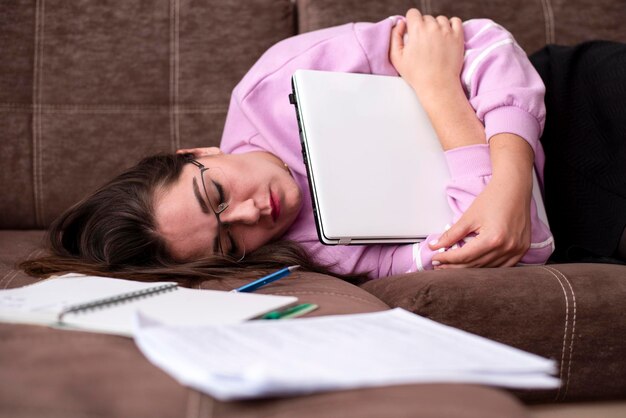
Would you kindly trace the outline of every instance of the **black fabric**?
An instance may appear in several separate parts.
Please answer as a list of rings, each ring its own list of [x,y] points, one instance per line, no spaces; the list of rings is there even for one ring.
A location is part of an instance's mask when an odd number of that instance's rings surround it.
[[[532,55],[530,59],[546,84],[546,100],[547,114],[545,130],[541,139],[546,154],[545,177],[545,205],[557,248],[551,260],[561,262],[584,260],[610,262],[617,257],[618,245],[626,224],[626,44],[596,41],[569,47],[550,45]]]
[[[622,234],[619,245],[618,244],[617,255],[621,260],[626,260],[626,228],[625,228]]]

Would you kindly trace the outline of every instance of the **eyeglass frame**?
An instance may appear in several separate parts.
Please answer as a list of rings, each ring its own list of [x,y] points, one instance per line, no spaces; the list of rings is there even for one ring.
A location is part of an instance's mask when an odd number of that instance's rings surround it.
[[[222,231],[227,231],[225,232],[230,233],[230,225],[221,221],[220,216],[225,210],[229,208],[230,204],[226,202],[220,202],[217,211],[213,206],[208,192],[205,184],[204,175],[205,172],[210,170],[210,167],[207,167],[203,164],[191,157],[186,157],[186,161],[194,165],[200,169],[200,176],[203,188],[204,193],[208,204],[214,214],[216,218],[218,227],[217,230],[217,242],[219,247],[218,250],[220,254],[224,256],[224,252],[222,248]]]

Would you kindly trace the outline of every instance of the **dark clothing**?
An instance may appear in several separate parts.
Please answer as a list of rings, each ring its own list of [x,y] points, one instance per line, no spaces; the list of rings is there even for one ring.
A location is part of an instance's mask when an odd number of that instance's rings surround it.
[[[556,250],[551,259],[556,262],[579,261],[596,261],[611,262],[620,257],[618,250],[626,225],[626,44],[598,41],[585,43],[574,47],[548,46],[529,57],[546,85],[546,103],[547,115],[545,129],[541,140],[546,154],[545,175],[545,203],[551,230],[555,238]]]

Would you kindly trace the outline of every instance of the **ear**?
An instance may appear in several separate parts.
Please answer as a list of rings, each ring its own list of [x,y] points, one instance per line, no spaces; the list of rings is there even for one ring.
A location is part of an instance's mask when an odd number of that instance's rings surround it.
[[[201,157],[217,155],[222,154],[221,148],[215,147],[204,147],[202,148],[179,149],[176,153],[179,154],[191,154],[197,158]]]

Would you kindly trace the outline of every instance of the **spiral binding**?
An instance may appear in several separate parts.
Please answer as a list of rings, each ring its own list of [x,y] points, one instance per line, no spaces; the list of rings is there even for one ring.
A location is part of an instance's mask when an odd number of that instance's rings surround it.
[[[155,287],[126,293],[112,297],[97,300],[87,303],[70,306],[58,314],[58,321],[62,323],[63,316],[69,313],[82,313],[88,311],[119,304],[145,297],[176,290],[178,287],[176,283],[170,283]]]

